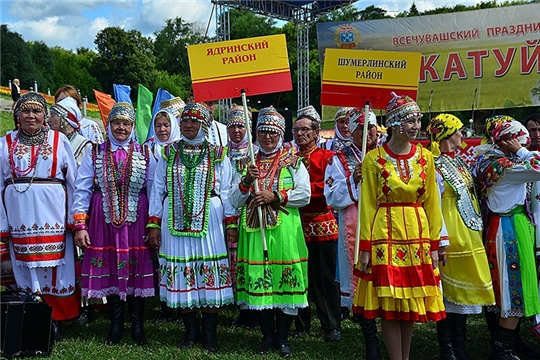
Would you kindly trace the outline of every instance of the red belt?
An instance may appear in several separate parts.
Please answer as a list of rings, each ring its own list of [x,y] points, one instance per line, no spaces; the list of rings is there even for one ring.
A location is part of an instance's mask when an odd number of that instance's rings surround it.
[[[422,207],[422,204],[420,203],[378,203],[378,207]]]

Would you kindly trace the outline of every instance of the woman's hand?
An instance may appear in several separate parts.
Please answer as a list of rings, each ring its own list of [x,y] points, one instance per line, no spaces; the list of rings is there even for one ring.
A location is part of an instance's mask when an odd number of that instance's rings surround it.
[[[266,190],[260,190],[262,191],[253,194],[254,206],[258,206],[275,203],[280,200],[276,198],[276,196],[273,192]]]
[[[231,229],[226,229],[226,240],[229,242],[235,243],[238,242],[239,230],[235,228],[229,228]]]
[[[438,251],[438,256],[439,262],[442,262],[443,267],[444,267],[447,261],[447,258],[446,247],[440,247]]]
[[[368,273],[367,272],[367,271],[371,266],[371,252],[366,251],[362,251],[360,257],[360,271]]]
[[[516,153],[523,147],[517,139],[511,139],[507,141],[501,141],[500,146],[503,151],[505,150],[511,153],[517,154]]]
[[[355,167],[353,174],[353,181],[357,186],[362,178],[362,164],[360,161]]]
[[[150,246],[155,248],[159,248],[161,244],[161,230],[156,228],[150,228],[147,239],[145,240]]]
[[[74,244],[82,249],[85,249],[91,244],[89,236],[87,230],[79,230],[74,233]]]
[[[431,251],[432,265],[434,270],[435,269],[438,267],[439,259],[439,254],[438,250],[434,250],[436,251]]]
[[[251,185],[256,178],[257,180],[259,173],[259,171],[256,165],[252,164],[248,167],[246,175],[244,178],[245,182]]]

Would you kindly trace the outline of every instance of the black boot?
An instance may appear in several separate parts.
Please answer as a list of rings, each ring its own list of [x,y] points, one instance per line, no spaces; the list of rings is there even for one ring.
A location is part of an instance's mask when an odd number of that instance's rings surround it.
[[[144,331],[144,320],[143,316],[144,312],[144,307],[145,299],[140,297],[129,296],[127,299],[131,324],[131,336],[134,342],[135,342],[139,345],[143,345],[147,343]]]
[[[53,326],[53,331],[54,341],[59,342],[63,341],[63,337],[61,332],[62,322],[60,321],[54,321],[52,322]]]
[[[360,324],[364,336],[366,347],[366,360],[380,360],[381,358],[379,340],[377,336],[377,330],[376,321],[373,319],[366,319],[363,315],[357,314],[356,318]]]
[[[257,349],[257,354],[263,355],[271,351],[273,345],[275,328],[274,321],[274,310],[263,310],[259,311],[251,311],[258,314],[260,327],[263,337],[261,345]]]
[[[122,337],[124,333],[124,301],[120,300],[119,296],[107,296],[107,302],[109,310],[110,322],[111,322],[109,332],[106,341],[109,345],[118,343]]]
[[[180,343],[179,347],[182,349],[189,349],[195,346],[200,340],[200,329],[198,317],[198,313],[199,312],[195,311],[190,312],[182,313],[182,318],[186,331],[184,340]]]
[[[259,325],[259,317],[256,310],[247,310],[248,312],[248,319],[246,324],[245,327],[246,330],[252,330],[256,329]]]
[[[309,335],[311,322],[311,309],[308,307],[304,308],[298,309],[298,315],[294,317],[295,326],[295,330],[290,335],[295,338],[304,336]]]
[[[276,332],[274,338],[274,345],[279,352],[281,357],[286,358],[291,357],[292,353],[287,337],[294,317],[291,315],[286,314],[280,310],[276,310]]]
[[[340,310],[341,316],[341,321],[342,321],[348,318],[350,314],[350,312],[349,308],[345,306],[341,306],[341,312]]]
[[[515,330],[509,329],[504,328],[499,325],[493,342],[489,359],[492,360],[519,360],[519,358],[516,354],[514,350],[515,338]]]
[[[486,321],[487,326],[490,333],[490,337],[491,345],[493,345],[493,342],[497,333],[498,326],[498,322],[497,313],[485,310],[484,309],[484,314]]]
[[[94,308],[93,305],[88,305],[81,308],[80,314],[75,321],[77,325],[82,326],[83,326],[93,321],[93,312]]]
[[[231,322],[231,326],[238,327],[244,327],[248,323],[249,317],[249,309],[241,309],[237,318]]]
[[[521,318],[516,328],[515,333],[515,351],[521,356],[525,358],[536,359],[540,359],[540,352],[537,351],[528,346],[523,340],[520,335],[520,330]]]
[[[437,333],[440,351],[439,359],[444,360],[458,360],[454,353],[454,350],[452,344],[452,329],[451,314],[447,312],[447,316],[444,320],[437,321]]]
[[[160,302],[161,308],[158,317],[154,320],[154,324],[158,324],[164,322],[169,322],[172,317],[172,308],[168,307],[166,302],[162,301]]]
[[[466,351],[466,335],[467,319],[467,315],[463,314],[451,313],[452,314],[447,313],[447,317],[449,315],[451,316],[452,330],[452,346],[454,351],[455,357],[459,360],[471,360]]]
[[[218,353],[217,334],[217,324],[218,316],[217,312],[202,312],[202,347],[208,351],[214,353]]]

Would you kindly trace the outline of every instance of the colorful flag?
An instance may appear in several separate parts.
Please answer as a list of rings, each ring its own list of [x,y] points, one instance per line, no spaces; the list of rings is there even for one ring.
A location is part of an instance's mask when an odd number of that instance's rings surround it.
[[[114,104],[116,103],[114,99],[108,94],[98,91],[94,89],[94,93],[98,106],[103,123],[106,129],[107,125],[107,122],[108,116]]]
[[[136,117],[136,129],[137,139],[140,144],[144,143],[146,141],[149,131],[150,125],[152,118],[152,113],[151,111],[153,96],[152,92],[142,85],[140,83],[138,86],[137,108]]]
[[[115,100],[117,103],[122,102],[126,102],[132,105],[132,101],[130,97],[131,87],[127,85],[125,85],[113,84],[114,96]]]

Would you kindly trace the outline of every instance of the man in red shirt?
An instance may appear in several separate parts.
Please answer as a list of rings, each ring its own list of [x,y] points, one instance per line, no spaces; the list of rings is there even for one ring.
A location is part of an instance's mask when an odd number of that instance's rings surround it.
[[[308,274],[309,296],[315,303],[322,328],[325,333],[325,340],[329,342],[341,340],[340,325],[341,317],[339,284],[336,280],[336,243],[338,236],[338,227],[334,216],[330,211],[324,195],[324,180],[325,170],[329,160],[333,157],[333,152],[318,147],[320,124],[320,117],[312,105],[298,111],[297,119],[293,126],[293,137],[299,150],[298,155],[303,157],[310,176],[311,192],[311,202],[301,210],[304,233],[309,253],[308,264]],[[309,308],[300,309],[296,324],[297,330],[308,332],[310,325],[310,312]]]
[[[534,113],[523,120],[523,124],[527,129],[531,138],[531,142],[528,149],[532,151],[536,151],[540,150],[540,113]]]

